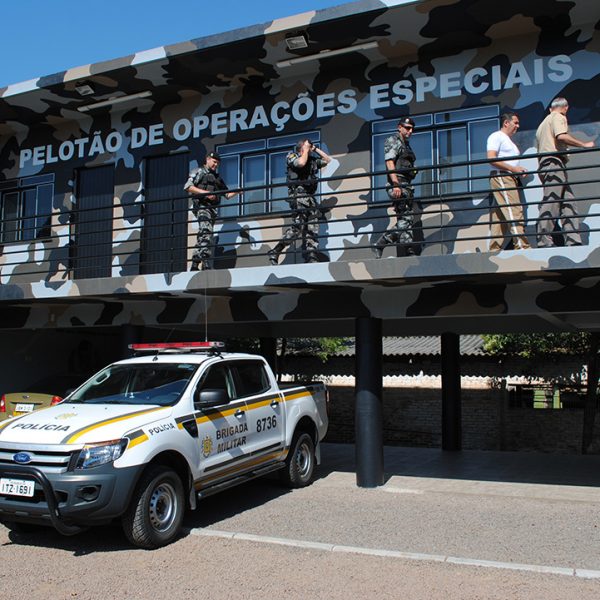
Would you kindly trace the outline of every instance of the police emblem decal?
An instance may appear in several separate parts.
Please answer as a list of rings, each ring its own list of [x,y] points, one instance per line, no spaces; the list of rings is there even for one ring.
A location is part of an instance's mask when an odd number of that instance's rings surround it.
[[[202,444],[202,453],[205,458],[206,458],[211,454],[213,446],[213,442],[211,437],[210,436],[206,436],[203,441]]]

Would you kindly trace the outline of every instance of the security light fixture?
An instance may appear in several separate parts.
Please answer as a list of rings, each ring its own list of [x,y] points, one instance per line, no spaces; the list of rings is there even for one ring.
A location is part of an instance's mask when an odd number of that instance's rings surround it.
[[[109,99],[86,105],[78,106],[77,110],[81,112],[87,112],[95,109],[131,101],[148,97],[152,95],[151,91],[145,91],[137,93],[124,96],[120,96],[109,98]]]
[[[86,96],[90,95],[94,93],[94,89],[92,87],[88,82],[82,81],[83,82],[78,82],[75,86],[75,91],[82,96]]]
[[[378,46],[378,42],[374,41],[342,48],[330,50],[324,50],[318,53],[309,55],[295,57],[277,62],[276,65],[278,68],[282,68],[305,62],[320,60],[326,58],[374,48]]]
[[[292,51],[294,50],[303,49],[308,47],[308,42],[306,37],[302,34],[295,34],[293,35],[287,36],[285,40],[288,50]]]

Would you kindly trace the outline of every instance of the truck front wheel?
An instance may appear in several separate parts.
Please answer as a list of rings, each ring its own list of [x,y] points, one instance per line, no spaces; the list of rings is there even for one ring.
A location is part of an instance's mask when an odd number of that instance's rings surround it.
[[[295,488],[305,487],[311,483],[313,479],[315,464],[315,447],[312,437],[307,433],[301,432],[294,435],[291,448],[285,463],[285,468],[281,472],[283,482],[290,487]]]
[[[179,477],[172,469],[159,465],[154,465],[146,470],[136,487],[129,507],[122,519],[123,529],[129,541],[140,548],[151,549],[157,548],[168,544],[175,540],[178,535],[183,520],[185,500],[183,486]]]

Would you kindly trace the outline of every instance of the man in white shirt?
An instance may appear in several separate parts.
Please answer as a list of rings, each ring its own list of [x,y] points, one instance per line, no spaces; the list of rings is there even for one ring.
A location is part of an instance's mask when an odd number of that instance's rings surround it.
[[[526,171],[520,164],[518,157],[520,153],[512,138],[519,129],[519,118],[515,113],[509,112],[501,115],[501,129],[491,134],[487,140],[487,157],[490,161],[491,166],[490,181],[495,202],[495,206],[491,213],[491,232],[490,251],[500,251],[504,246],[506,237],[512,238],[514,249],[528,249],[530,245],[524,231],[523,212],[519,191],[521,184],[520,178]]]

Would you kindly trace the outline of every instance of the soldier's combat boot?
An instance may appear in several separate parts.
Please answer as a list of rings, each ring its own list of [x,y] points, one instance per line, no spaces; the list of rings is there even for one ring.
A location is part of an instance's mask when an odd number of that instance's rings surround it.
[[[385,247],[386,243],[385,236],[381,236],[377,241],[373,249],[375,256],[376,259],[381,259],[383,254],[383,251]]]
[[[196,261],[192,261],[190,268],[190,271],[199,271],[199,267],[200,263]]]
[[[268,256],[269,261],[271,265],[278,265],[278,262],[279,256],[284,247],[281,243],[278,243],[273,249],[269,250],[267,254]]]

